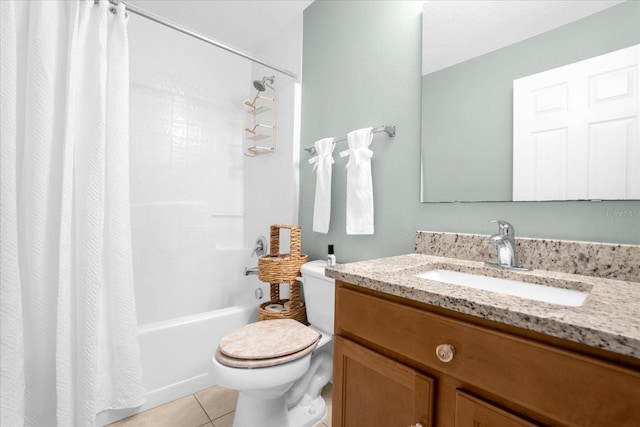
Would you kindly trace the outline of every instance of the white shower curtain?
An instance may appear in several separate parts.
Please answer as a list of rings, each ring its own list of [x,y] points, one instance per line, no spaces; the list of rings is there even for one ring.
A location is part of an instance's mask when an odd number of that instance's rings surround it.
[[[123,4],[111,12],[108,1],[0,1],[1,12],[1,125],[0,224],[1,426],[95,426],[95,416],[102,410],[138,406],[144,402],[133,284],[129,211],[128,106],[128,44]]]

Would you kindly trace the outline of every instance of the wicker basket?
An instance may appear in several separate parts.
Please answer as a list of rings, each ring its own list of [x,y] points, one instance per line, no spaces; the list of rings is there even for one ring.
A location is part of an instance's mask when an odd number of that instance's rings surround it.
[[[306,311],[300,297],[300,285],[296,280],[300,273],[300,267],[308,261],[308,256],[300,253],[301,244],[300,239],[300,227],[293,225],[272,225],[270,231],[270,253],[258,259],[258,277],[262,281],[270,284],[270,300],[260,305],[259,312],[259,320],[264,320],[288,318],[294,319],[307,325]],[[290,229],[290,253],[280,254],[280,229]],[[281,299],[279,293],[280,283],[289,283],[290,300]],[[290,301],[289,309],[281,311],[269,311],[265,308],[271,304],[283,304]]]
[[[301,244],[300,241],[300,227],[293,225],[272,225],[270,229],[270,253],[259,258],[258,263],[258,274],[259,280],[268,283],[276,283],[293,282],[299,275],[300,266],[307,262],[308,256],[300,253]],[[284,254],[280,254],[280,229],[290,229],[290,253]]]
[[[271,300],[261,304],[258,312],[259,316],[259,320],[286,319],[294,319],[306,325],[308,325],[305,306],[304,305],[300,298],[300,285],[295,281],[289,283],[290,293],[290,299],[280,299],[279,294],[279,284],[271,284]],[[277,311],[271,311],[267,310],[267,307],[272,304],[279,304],[283,305],[288,302],[290,302],[289,310]]]

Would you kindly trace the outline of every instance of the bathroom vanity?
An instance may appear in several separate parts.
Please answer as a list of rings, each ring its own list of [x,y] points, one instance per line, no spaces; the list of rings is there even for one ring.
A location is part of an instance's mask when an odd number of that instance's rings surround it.
[[[333,426],[522,426],[545,425],[595,426],[640,426],[640,282],[628,270],[624,280],[545,270],[514,272],[485,268],[483,262],[417,253],[408,255],[341,265],[326,270],[326,275],[336,279],[336,300],[333,407]],[[588,292],[586,300],[577,306],[543,302],[425,279],[415,275],[434,269],[480,274]],[[636,247],[632,247],[632,258],[638,255]]]

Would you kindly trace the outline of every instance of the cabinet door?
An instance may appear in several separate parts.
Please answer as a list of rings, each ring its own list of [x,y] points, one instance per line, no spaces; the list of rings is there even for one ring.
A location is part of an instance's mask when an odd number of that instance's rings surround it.
[[[431,427],[433,402],[433,379],[425,376],[415,370],[336,335],[334,358],[333,425],[345,427],[397,426],[402,427],[414,426],[418,423],[425,427]]]
[[[455,427],[493,427],[497,426],[504,427],[533,427],[537,424],[533,424],[515,415],[505,411],[484,401],[458,390],[456,396]]]

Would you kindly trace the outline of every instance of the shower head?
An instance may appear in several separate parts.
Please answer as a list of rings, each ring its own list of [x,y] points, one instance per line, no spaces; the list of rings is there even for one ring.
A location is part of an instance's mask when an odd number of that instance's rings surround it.
[[[265,91],[267,86],[273,90],[273,87],[268,84],[267,81],[271,84],[273,84],[275,80],[275,76],[268,77],[264,76],[262,80],[255,80],[254,79],[253,84],[255,88],[256,89],[261,92]]]

